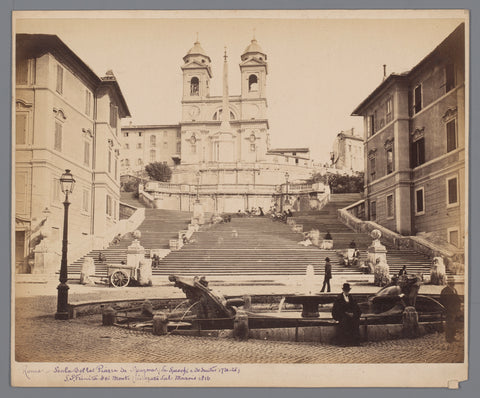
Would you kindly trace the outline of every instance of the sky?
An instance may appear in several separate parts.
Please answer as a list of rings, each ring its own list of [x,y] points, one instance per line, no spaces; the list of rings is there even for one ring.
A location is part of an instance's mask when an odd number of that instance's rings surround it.
[[[28,12],[15,14],[14,31],[18,33],[40,33],[55,34],[99,76],[103,76],[107,70],[113,70],[133,117],[124,120],[122,124],[178,124],[181,118],[182,72],[183,57],[193,45],[197,37],[212,61],[211,95],[222,95],[223,50],[227,47],[229,67],[229,95],[240,95],[240,57],[254,36],[266,54],[268,64],[267,93],[269,128],[271,147],[309,147],[313,158],[320,162],[327,162],[336,134],[354,127],[357,133],[363,135],[363,118],[350,116],[353,110],[381,83],[383,76],[383,64],[387,64],[387,74],[407,71],[417,64],[463,21],[463,15],[458,12],[444,10],[434,14],[421,11],[407,12],[389,12],[279,11],[262,12],[258,10],[254,12],[152,12],[123,13],[90,11],[73,13],[51,12]]]

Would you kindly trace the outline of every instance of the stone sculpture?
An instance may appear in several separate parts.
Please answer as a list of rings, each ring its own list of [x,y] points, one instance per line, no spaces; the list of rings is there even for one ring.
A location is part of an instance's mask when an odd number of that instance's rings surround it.
[[[434,257],[433,259],[432,266],[430,272],[430,283],[434,285],[445,285],[446,283],[446,268],[444,264],[443,259],[442,257]]]

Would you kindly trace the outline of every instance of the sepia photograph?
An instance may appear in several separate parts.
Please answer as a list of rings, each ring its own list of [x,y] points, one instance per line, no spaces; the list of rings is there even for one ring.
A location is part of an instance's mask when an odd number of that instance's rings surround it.
[[[11,383],[15,387],[455,387],[468,378],[469,98],[469,12],[465,10],[379,10],[105,11],[12,11],[12,16],[11,317]]]

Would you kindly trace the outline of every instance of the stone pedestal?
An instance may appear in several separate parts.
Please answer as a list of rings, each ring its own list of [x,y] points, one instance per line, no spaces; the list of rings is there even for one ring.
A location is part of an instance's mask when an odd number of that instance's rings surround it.
[[[374,281],[375,285],[380,286],[384,286],[390,282],[389,268],[386,255],[387,251],[384,245],[380,243],[381,232],[377,230],[372,230],[371,236],[373,239],[372,244],[368,247],[367,252],[367,260],[370,272],[374,273]]]
[[[143,258],[139,263],[138,277],[138,281],[139,285],[144,286],[152,286],[152,272],[151,259],[149,259]]]
[[[333,240],[327,240],[325,238],[322,242],[321,247],[321,249],[328,250],[334,249],[333,248]]]
[[[233,335],[235,339],[240,340],[247,340],[249,335],[248,316],[245,311],[239,310],[238,309],[236,314],[235,314],[233,331]]]
[[[102,310],[102,325],[105,326],[110,326],[114,325],[115,322],[116,324],[116,313],[115,311],[112,307],[108,306]]]
[[[205,217],[203,207],[201,203],[197,201],[196,200],[193,206],[193,220],[197,220],[197,222],[199,225],[203,225],[205,222]]]
[[[160,313],[153,316],[153,334],[156,335],[166,335],[168,331],[168,321],[167,317],[164,313]]]
[[[415,338],[419,336],[418,314],[416,311],[415,307],[409,306],[404,309],[402,318],[403,322],[402,329],[402,336],[409,338]]]
[[[31,269],[31,273],[34,274],[55,275],[57,271],[59,271],[61,263],[61,258],[60,254],[56,252],[50,247],[42,242],[42,243],[35,248],[34,253],[35,257],[33,266]]]
[[[95,275],[95,266],[93,258],[89,257],[85,257],[84,261],[82,265],[80,277],[80,284],[87,285],[93,285],[95,284],[93,280],[92,279]]]
[[[432,265],[430,272],[430,283],[434,285],[445,285],[446,283],[446,268],[442,257],[434,257]]]
[[[136,268],[140,266],[140,262],[144,260],[145,258],[145,250],[140,244],[139,240],[135,239],[132,243],[127,249],[127,264],[129,267]]]

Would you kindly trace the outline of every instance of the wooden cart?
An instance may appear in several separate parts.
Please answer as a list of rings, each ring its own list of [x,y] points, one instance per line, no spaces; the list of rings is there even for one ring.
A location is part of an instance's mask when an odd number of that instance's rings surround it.
[[[110,285],[116,287],[124,287],[128,285],[131,281],[137,281],[138,277],[138,267],[133,267],[126,264],[107,264],[107,274]]]

